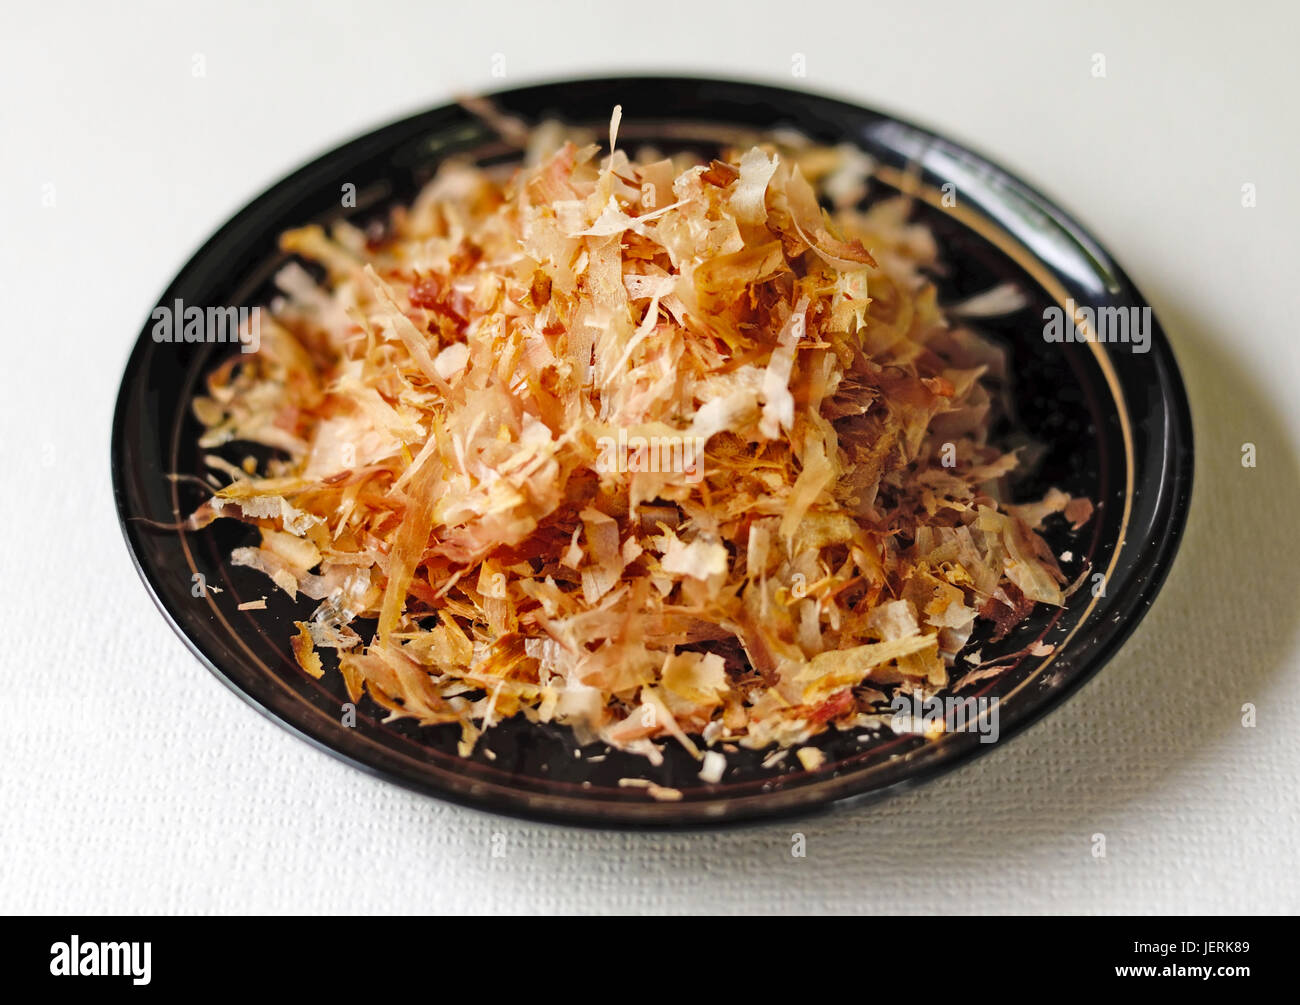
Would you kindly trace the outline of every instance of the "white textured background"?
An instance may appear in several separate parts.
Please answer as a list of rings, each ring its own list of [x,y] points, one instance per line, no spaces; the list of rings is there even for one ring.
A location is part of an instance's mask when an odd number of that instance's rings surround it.
[[[78,5],[46,2],[6,6],[0,21],[0,329],[4,336],[0,490],[0,910],[50,912],[436,911],[1293,912],[1300,909],[1300,731],[1296,506],[1300,504],[1297,304],[1300,136],[1294,104],[1300,81],[1292,47],[1300,25],[1294,4],[970,4],[662,3],[410,4],[259,3]],[[1108,245],[1154,304],[1172,339],[1191,391],[1198,439],[1196,493],[1183,552],[1159,601],[1123,654],[1066,706],[1010,745],[910,796],[806,824],[807,859],[790,857],[791,825],[709,835],[596,834],[515,823],[409,795],[319,754],[249,709],[188,657],[151,606],[125,552],[108,496],[108,434],[117,385],[133,337],[172,274],[221,222],[284,172],[347,137],[460,92],[565,75],[624,70],[692,71],[800,84],[894,110],[970,143],[1060,200]],[[1242,703],[1258,706],[1258,728],[1241,727]],[[1239,464],[1245,441],[1259,449],[1254,471]],[[807,79],[791,81],[794,53],[805,54]],[[1109,841],[1104,861],[1089,854],[1095,832]],[[1258,206],[1242,208],[1244,183],[1256,185]],[[1107,77],[1092,76],[1093,53],[1105,54]],[[490,857],[495,831],[505,835],[506,856]],[[490,77],[499,52],[508,78]]]

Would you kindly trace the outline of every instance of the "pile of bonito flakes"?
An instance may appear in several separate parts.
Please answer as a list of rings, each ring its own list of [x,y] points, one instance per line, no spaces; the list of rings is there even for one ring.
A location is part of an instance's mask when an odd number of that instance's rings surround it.
[[[853,150],[764,143],[711,158],[627,153],[617,145],[617,111],[608,148],[565,140],[553,126],[535,133],[523,166],[502,171],[453,160],[380,230],[309,226],[281,238],[297,259],[280,273],[255,356],[236,355],[213,372],[196,407],[206,450],[252,442],[274,449],[277,459],[260,466],[208,457],[225,484],[188,521],[194,529],[226,516],[257,526],[261,543],[233,555],[306,604],[292,647],[303,670],[320,677],[331,649],[349,692],[423,724],[459,723],[466,755],[490,726],[514,715],[571,726],[581,744],[598,740],[659,762],[662,742],[676,741],[701,760],[706,779],[721,777],[725,749],[799,746],[823,730],[876,723],[889,685],[935,691],[949,685],[979,618],[1004,637],[1037,604],[1062,605],[1067,581],[1037,529],[1052,512],[1081,525],[1091,506],[1059,492],[1018,508],[1000,503],[998,484],[1018,460],[987,443],[1003,353],[941,311],[926,271],[938,265],[936,244],[899,198],[860,209],[867,165]]]

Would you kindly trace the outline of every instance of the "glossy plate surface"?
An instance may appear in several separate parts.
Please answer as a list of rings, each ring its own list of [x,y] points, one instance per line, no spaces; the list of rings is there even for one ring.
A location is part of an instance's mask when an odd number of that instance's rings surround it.
[[[1054,485],[1097,502],[1096,516],[1077,534],[1057,525],[1046,534],[1071,578],[1089,564],[1106,577],[1104,592],[1081,589],[1062,611],[1041,609],[1002,645],[983,645],[985,659],[1040,639],[1057,647],[1050,656],[1021,658],[1004,673],[962,693],[999,699],[999,742],[1004,742],[1061,702],[1109,660],[1146,612],[1172,561],[1184,523],[1192,478],[1192,430],[1186,398],[1172,353],[1154,317],[1148,352],[1122,344],[1046,342],[1043,310],[1072,300],[1081,307],[1140,309],[1148,306],[1109,255],[1066,214],[1003,170],[958,144],[891,117],[825,97],[744,83],[680,78],[626,78],[575,81],[529,87],[493,96],[498,107],[530,124],[550,117],[604,131],[614,104],[624,107],[619,144],[705,152],[754,130],[793,129],[820,143],[855,143],[878,163],[870,199],[905,192],[915,198],[914,218],[933,229],[947,270],[935,278],[945,304],[1010,281],[1029,301],[1025,309],[978,325],[1009,347],[1015,422],[1007,436],[1026,434],[1047,447],[1039,464],[1015,484],[1016,497],[1029,498]],[[456,755],[457,728],[381,722],[383,710],[363,700],[354,727],[341,724],[344,689],[336,672],[315,681],[300,670],[290,654],[291,621],[311,612],[271,589],[261,574],[229,565],[230,552],[257,532],[228,520],[198,533],[157,530],[144,520],[169,523],[191,512],[204,496],[180,476],[204,474],[189,403],[203,376],[230,345],[156,344],[146,321],[124,374],[114,422],[111,458],[115,497],[128,548],[159,609],[199,661],[260,710],[325,750],[394,782],[467,805],[538,819],[607,827],[712,825],[806,812],[839,801],[858,801],[922,781],[994,747],[973,730],[936,738],[830,732],[812,742],[827,754],[821,769],[804,772],[793,755],[766,769],[758,752],[734,755],[720,784],[701,783],[696,762],[669,742],[663,766],[591,745],[577,758],[567,729],[512,721],[493,727],[469,759]],[[276,247],[283,229],[345,216],[363,222],[410,198],[447,154],[508,161],[513,153],[487,126],[454,105],[394,123],[332,151],[280,182],[230,220],[186,265],[158,302],[205,306],[265,303],[284,256]],[[634,775],[683,791],[681,801],[663,803],[617,781]],[[339,208],[344,185],[356,185],[357,209]],[[239,612],[239,603],[268,596],[268,609]],[[223,592],[194,590],[196,574]]]

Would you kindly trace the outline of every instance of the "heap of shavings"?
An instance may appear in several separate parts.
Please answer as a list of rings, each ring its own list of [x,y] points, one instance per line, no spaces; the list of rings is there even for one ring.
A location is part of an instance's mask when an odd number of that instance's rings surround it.
[[[286,232],[281,246],[317,268],[285,267],[256,355],[233,358],[209,376],[208,395],[195,403],[206,449],[241,440],[276,448],[281,455],[256,476],[212,457],[233,480],[190,518],[193,528],[227,516],[259,527],[261,546],[237,549],[234,562],[260,570],[290,595],[320,602],[292,640],[301,667],[320,677],[322,649],[334,649],[348,692],[425,724],[459,723],[466,755],[486,728],[514,715],[571,726],[577,736],[661,760],[660,742],[676,740],[720,777],[715,745],[798,747],[823,730],[868,724],[885,684],[939,690],[979,618],[1004,637],[1037,604],[1061,605],[1065,578],[1036,528],[1053,511],[1086,520],[1088,503],[1054,491],[1040,504],[1001,506],[995,486],[1017,461],[985,442],[993,401],[985,380],[1004,377],[999,350],[946,319],[922,270],[937,260],[930,233],[908,222],[902,201],[823,212],[818,194],[859,193],[842,150],[759,146],[715,160],[628,158],[611,133],[611,155],[566,141],[510,175],[450,162],[380,235],[342,224]],[[378,622],[369,641],[352,627],[357,618]]]

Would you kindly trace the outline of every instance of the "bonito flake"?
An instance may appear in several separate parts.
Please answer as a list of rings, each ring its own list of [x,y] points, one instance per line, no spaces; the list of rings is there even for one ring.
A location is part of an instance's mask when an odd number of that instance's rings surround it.
[[[1004,635],[1037,604],[1062,604],[1065,579],[1037,530],[1046,514],[1086,520],[1090,507],[1055,491],[1042,503],[1002,507],[995,485],[1017,462],[986,442],[994,405],[986,380],[1004,376],[1000,351],[943,315],[926,275],[938,252],[899,201],[852,209],[863,164],[853,150],[760,145],[712,160],[635,158],[560,141],[552,127],[513,176],[452,161],[377,234],[343,223],[288,232],[281,243],[301,260],[283,269],[258,352],[219,366],[195,406],[206,450],[237,441],[275,448],[279,457],[254,475],[214,458],[214,469],[237,477],[190,518],[193,528],[227,517],[260,527],[261,542],[234,555],[296,599],[320,601],[291,639],[299,664],[315,677],[336,664],[354,701],[366,693],[395,717],[461,725],[464,754],[491,725],[514,716],[571,726],[579,742],[600,741],[659,760],[659,743],[677,742],[702,760],[702,777],[716,781],[724,770],[712,745],[801,747],[826,728],[865,725],[884,684],[940,689],[980,618]],[[799,761],[811,770],[821,761],[804,748]]]

